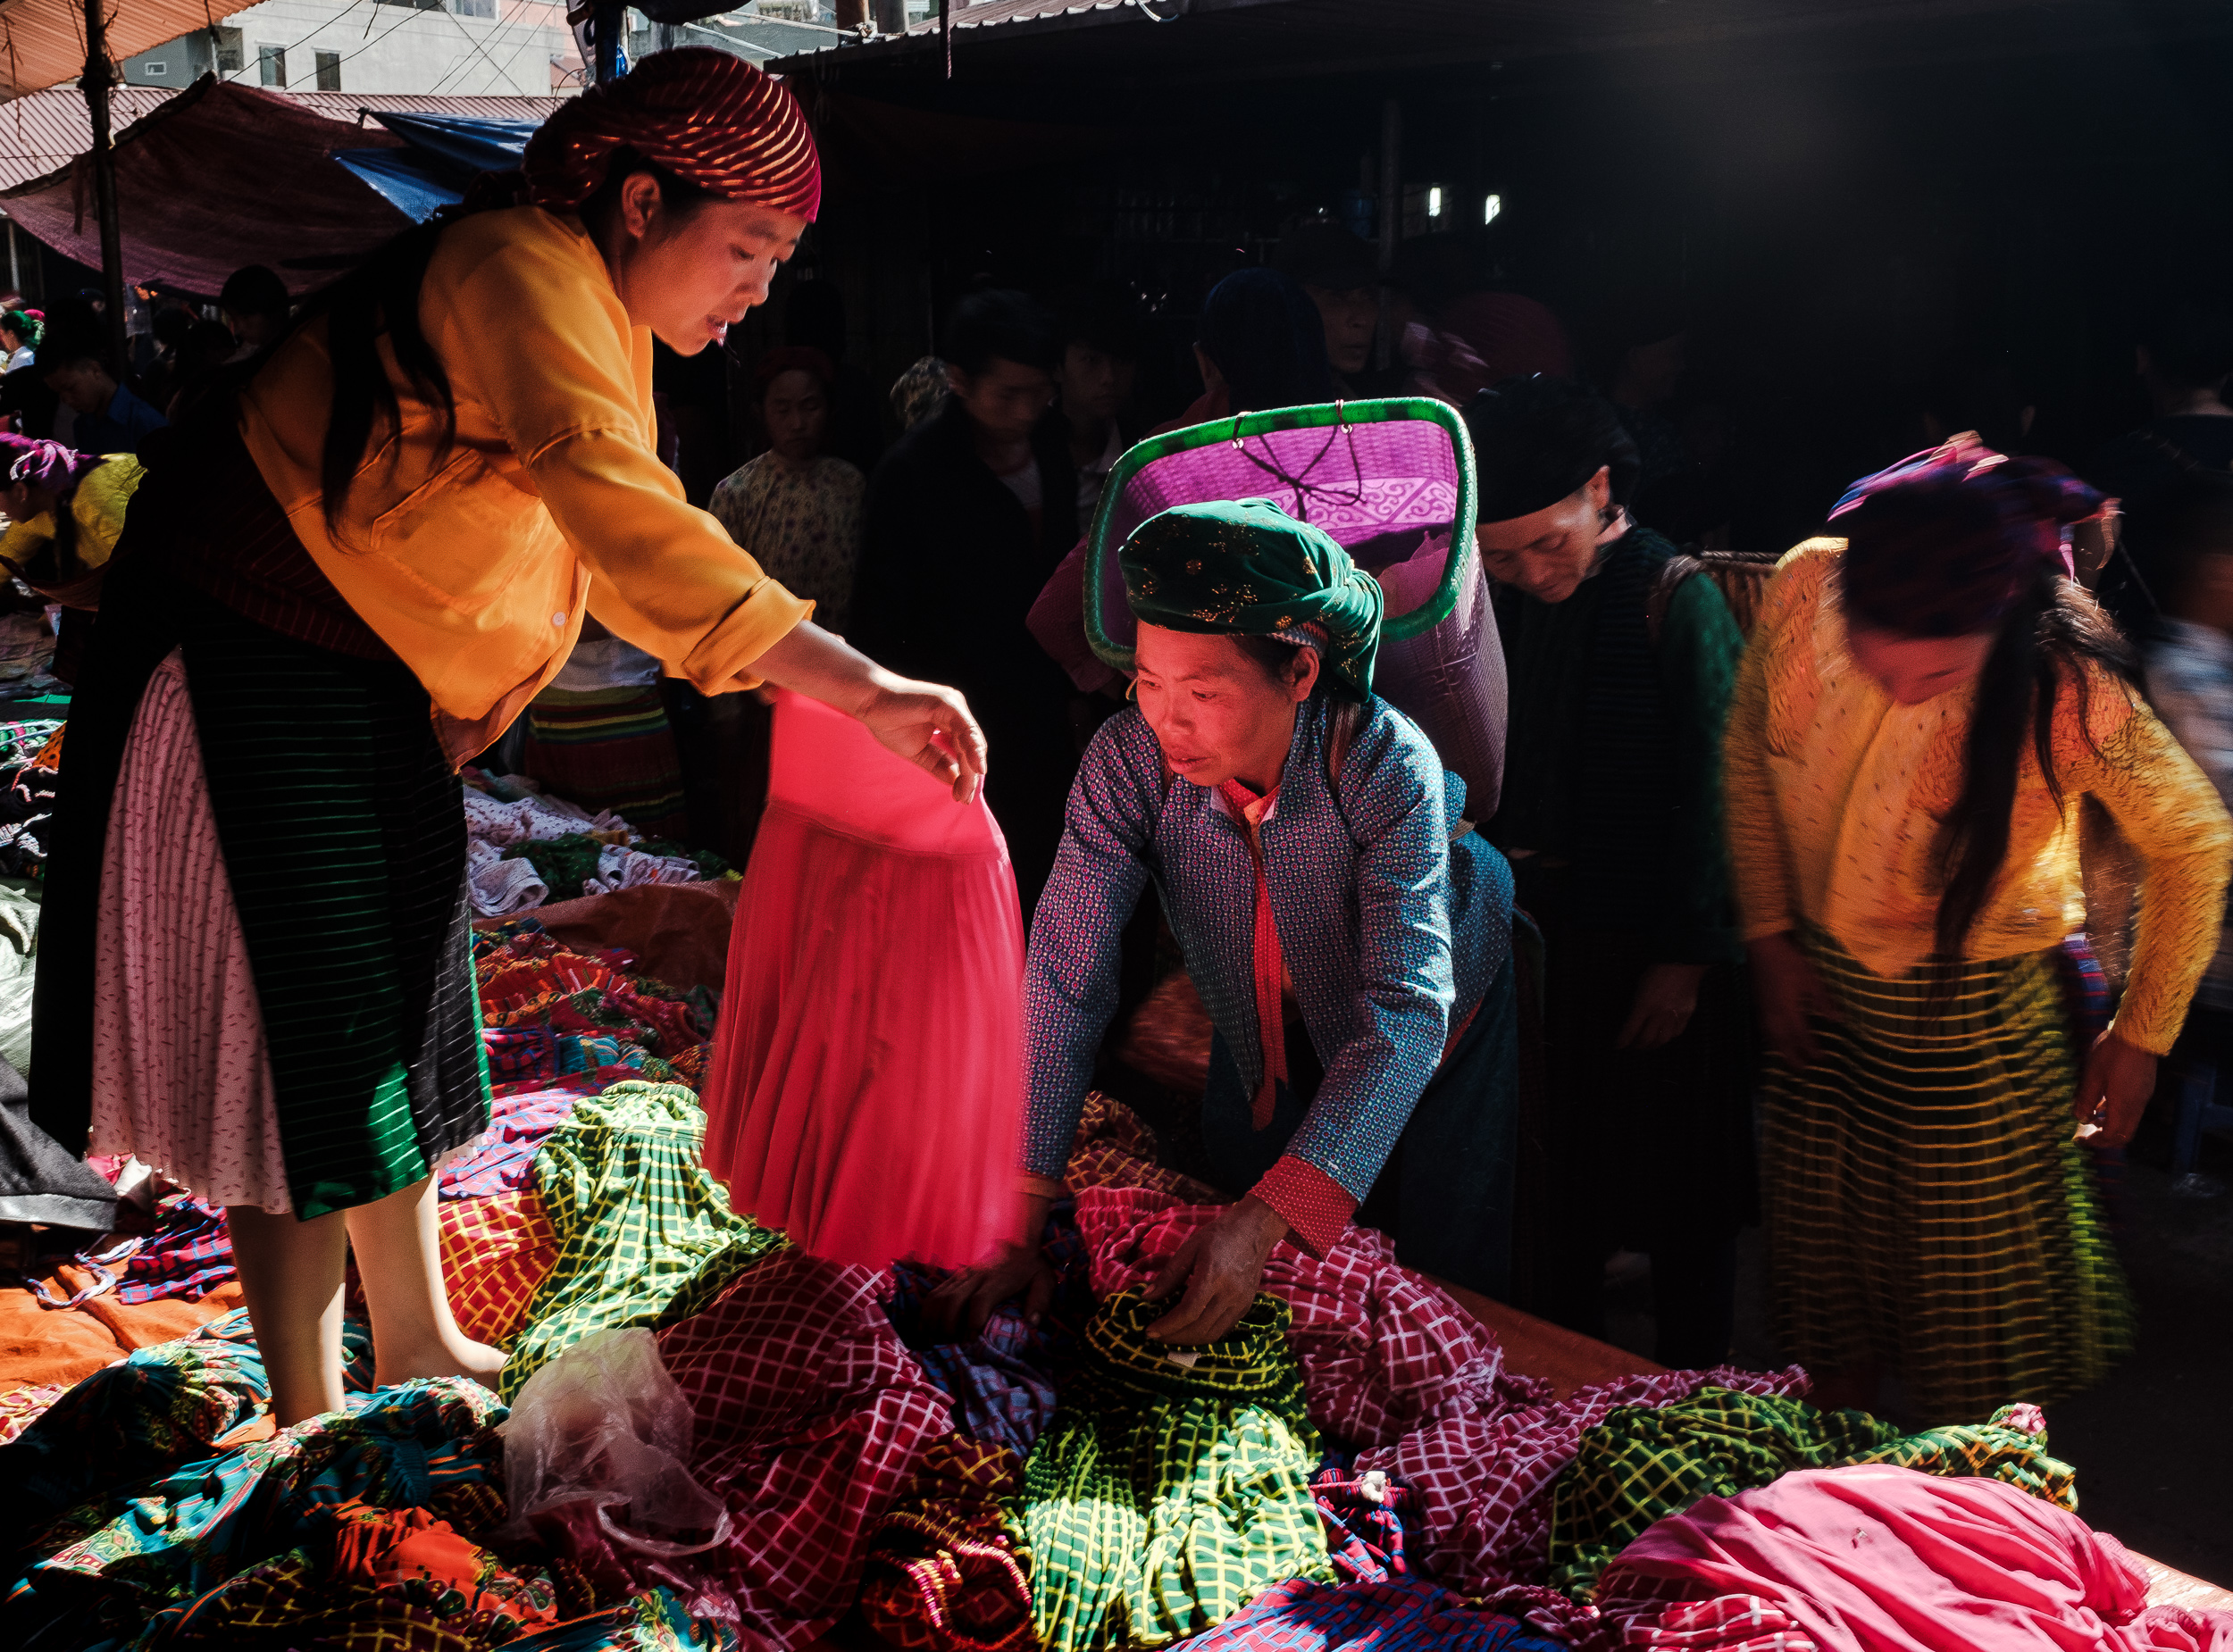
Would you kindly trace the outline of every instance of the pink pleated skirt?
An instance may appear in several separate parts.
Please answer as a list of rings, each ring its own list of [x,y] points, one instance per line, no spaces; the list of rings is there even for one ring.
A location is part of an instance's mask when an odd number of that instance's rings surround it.
[[[132,722],[107,826],[96,934],[89,1154],[136,1156],[209,1201],[282,1214],[292,1209],[282,1152],[274,1081],[250,958],[221,844],[181,656],[176,649],[155,670]]]
[[[1023,1096],[1023,926],[1004,839],[983,801],[958,806],[941,782],[882,747],[857,722],[814,701],[785,694],[774,712],[769,801],[745,876],[707,1092],[706,1165],[728,1185],[733,1206],[820,1258],[879,1267],[905,1257],[943,1267],[977,1264],[1021,1231],[1017,1173]]]

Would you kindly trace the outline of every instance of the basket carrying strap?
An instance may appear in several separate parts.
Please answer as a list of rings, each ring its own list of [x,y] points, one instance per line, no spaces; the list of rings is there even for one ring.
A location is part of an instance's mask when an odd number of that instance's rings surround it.
[[[1685,581],[1705,571],[1705,564],[1696,557],[1677,554],[1663,563],[1656,574],[1647,597],[1645,616],[1650,644],[1656,654],[1665,621],[1677,591]]]

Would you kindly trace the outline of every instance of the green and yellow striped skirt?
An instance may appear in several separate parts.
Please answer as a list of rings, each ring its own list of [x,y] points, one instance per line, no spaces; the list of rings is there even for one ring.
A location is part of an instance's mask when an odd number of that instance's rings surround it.
[[[546,688],[527,705],[523,771],[557,796],[592,812],[613,810],[647,839],[687,837],[690,830],[683,770],[678,747],[658,687],[652,685],[581,692]]]
[[[2094,1385],[2132,1345],[2131,1301],[2072,1131],[2076,1064],[2053,951],[1949,966],[1928,964],[1894,980],[1873,975],[1824,933],[1808,930],[1802,940],[1841,1014],[1837,1024],[1817,1024],[1818,1059],[1802,1072],[1770,1071],[1764,1120],[1762,1168],[1776,1332],[1786,1354],[1817,1371],[1886,1367],[1903,1379],[1910,1407],[1928,1423],[1979,1422],[2009,1402],[2053,1403]]]

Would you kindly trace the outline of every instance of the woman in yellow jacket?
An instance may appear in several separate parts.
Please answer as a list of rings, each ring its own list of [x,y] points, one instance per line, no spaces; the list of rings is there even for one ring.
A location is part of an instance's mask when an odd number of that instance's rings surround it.
[[[74,681],[106,568],[121,533],[129,505],[145,472],[134,455],[82,454],[50,440],[0,432],[0,509],[10,523],[0,541],[0,568],[65,611],[51,672],[66,683]]]
[[[81,454],[50,440],[0,433],[0,509],[10,523],[0,539],[0,566],[53,601],[88,610],[96,608],[100,572],[117,546],[130,503],[144,473],[134,455]]]
[[[69,1148],[136,1155],[222,1205],[281,1423],[339,1406],[339,1286],[352,1244],[368,1296],[378,1381],[496,1371],[503,1356],[457,1332],[440,1281],[431,1172],[487,1126],[487,1091],[468,947],[464,828],[456,768],[488,746],[565,661],[587,614],[708,694],[772,681],[841,707],[968,797],[983,772],[982,738],[953,691],[895,678],[820,629],[658,463],[651,392],[653,338],[696,354],[763,298],[819,202],[813,144],[788,92],[738,58],[704,49],[654,54],[628,77],[566,104],[531,140],[514,204],[412,229],[320,298],[245,374],[237,396],[186,420],[149,470],[113,562],[67,747],[37,1008],[33,1117]]]
[[[2007,1402],[2052,1403],[2092,1384],[2129,1345],[2129,1303],[2074,1134],[2119,1147],[2130,1137],[2216,941],[2233,830],[2212,787],[2141,700],[2129,648],[2067,572],[2070,529],[2104,502],[2048,461],[2003,458],[1966,438],[1857,484],[1836,515],[1847,538],[1802,544],[1780,565],[1738,677],[1724,755],[1732,861],[1765,1035],[1780,1061],[1769,1083],[1761,1156],[1775,1322],[1782,1350],[1814,1371],[1824,1403],[1871,1406],[1884,1375],[1903,1378],[1907,1405],[1922,1423],[1981,1422]],[[2056,967],[2060,944],[2086,923],[2078,855],[2080,796],[2104,804],[2145,861],[2145,901],[2128,987],[2112,1023],[2086,1048],[2076,1048]]]

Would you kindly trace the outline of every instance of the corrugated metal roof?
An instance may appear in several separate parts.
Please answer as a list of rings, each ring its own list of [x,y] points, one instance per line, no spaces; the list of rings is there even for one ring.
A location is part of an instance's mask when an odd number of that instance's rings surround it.
[[[0,0],[0,97],[14,98],[77,79],[85,65],[84,10],[80,0]],[[245,9],[249,0],[111,0],[105,7],[108,53],[118,63]]]
[[[51,88],[0,104],[0,189],[8,188],[56,171],[91,147],[90,121],[82,93],[73,87]],[[567,99],[560,96],[271,92],[327,119],[358,123],[358,111],[447,114],[474,118],[541,121]],[[134,86],[114,88],[112,104],[113,129],[118,131],[155,111],[185,88]]]
[[[90,121],[84,97],[75,88],[49,89],[0,104],[0,188],[9,188],[59,169],[91,146]],[[119,131],[177,95],[174,88],[119,87],[112,93],[112,129]]]
[[[757,63],[789,54],[811,52],[840,37],[834,29],[749,14],[708,18],[679,25],[681,45],[709,45],[716,43]]]
[[[1183,13],[1187,7],[1165,0],[1151,4],[1150,0],[979,0],[975,3],[951,9],[951,22],[957,30],[1060,16],[1142,7],[1150,16]],[[911,34],[937,34],[941,28],[935,15],[908,29]]]
[[[571,98],[562,96],[365,94],[344,92],[292,91],[283,94],[295,103],[332,120],[355,121],[360,110],[381,113],[443,114],[478,119],[542,121]],[[0,119],[4,119],[5,110],[0,107]]]
[[[1437,70],[1481,62],[1545,59],[1580,54],[1651,54],[1686,48],[1722,53],[1744,43],[1836,42],[1904,30],[1932,50],[1971,49],[1975,41],[2036,48],[2051,40],[2078,47],[2097,38],[2218,36],[2233,29],[2233,8],[2221,0],[1684,0],[1680,5],[1660,0],[983,0],[952,11],[957,73],[1022,79],[1071,71],[1207,85],[1282,74]],[[934,17],[901,34],[845,41],[769,63],[771,72],[807,74],[858,88],[941,75],[939,27]]]

